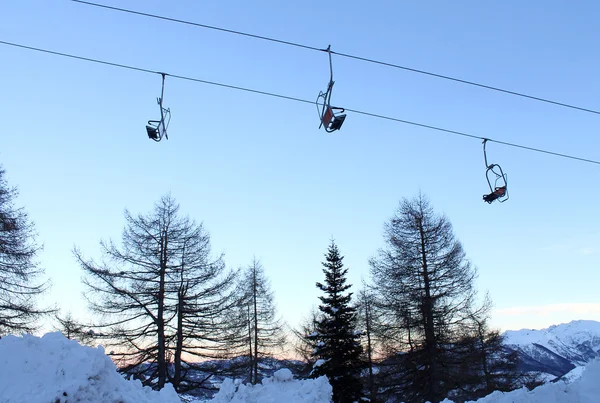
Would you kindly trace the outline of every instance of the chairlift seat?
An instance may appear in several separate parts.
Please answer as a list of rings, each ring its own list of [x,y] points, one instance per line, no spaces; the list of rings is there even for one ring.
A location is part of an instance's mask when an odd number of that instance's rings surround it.
[[[498,199],[501,199],[508,195],[506,193],[507,189],[505,185],[500,187],[496,187],[494,191],[491,193],[483,196],[483,200],[488,203],[492,203],[494,201]],[[505,200],[500,200],[501,202]]]
[[[329,128],[332,131],[339,130],[341,127],[346,117],[346,116],[344,113],[343,115],[339,115],[334,117],[334,119]]]
[[[147,125],[146,128],[148,136],[150,139],[157,140],[159,136],[158,137],[158,133],[157,128]]]

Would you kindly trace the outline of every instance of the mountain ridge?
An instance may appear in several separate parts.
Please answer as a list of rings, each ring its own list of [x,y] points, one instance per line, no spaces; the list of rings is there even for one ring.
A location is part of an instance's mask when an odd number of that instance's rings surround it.
[[[518,352],[523,370],[544,372],[558,378],[569,372],[576,367],[583,366],[600,356],[600,322],[589,320],[575,320],[570,322],[552,326],[538,330],[532,329],[510,330],[503,333],[505,339],[504,344],[509,348]]]

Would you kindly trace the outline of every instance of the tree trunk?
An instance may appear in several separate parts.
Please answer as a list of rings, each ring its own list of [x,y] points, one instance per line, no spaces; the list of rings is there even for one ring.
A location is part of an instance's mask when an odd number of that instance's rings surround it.
[[[368,387],[370,396],[370,401],[373,402],[375,401],[374,374],[373,373],[372,348],[371,339],[371,317],[370,313],[371,307],[370,302],[368,299],[370,296],[365,299],[365,320],[366,328],[367,344],[367,348],[368,370],[369,370],[368,377]]]
[[[253,384],[256,384],[258,381],[258,321],[257,298],[257,287],[256,270],[256,266],[254,266],[253,271],[253,297],[254,319],[254,361],[253,359],[254,373]]]
[[[428,388],[429,394],[428,399],[436,402],[438,398],[438,378],[436,360],[436,350],[435,329],[433,317],[433,305],[431,295],[431,287],[428,269],[427,259],[425,247],[425,234],[424,234],[422,218],[420,218],[418,223],[420,236],[421,248],[423,285],[425,293],[425,297],[423,303],[423,312],[425,327],[426,353],[428,358],[430,378]]]
[[[252,340],[252,320],[251,315],[250,306],[249,303],[247,307],[248,327],[248,333],[249,355],[250,363],[249,367],[250,371],[249,376],[249,380],[252,384],[254,367],[253,363],[254,361],[253,355]]]
[[[158,346],[158,357],[157,361],[158,369],[158,382],[157,387],[159,390],[163,388],[166,382],[167,371],[166,360],[166,350],[165,331],[164,314],[165,292],[167,255],[166,251],[167,247],[166,230],[165,230],[162,237],[160,269],[160,274],[158,300],[157,324]]]
[[[182,280],[179,291],[178,296],[177,325],[176,344],[176,348],[174,356],[174,370],[173,387],[178,388],[181,381],[181,358],[183,346],[183,312],[185,304],[185,297],[187,290],[188,284],[183,285],[183,277]]]

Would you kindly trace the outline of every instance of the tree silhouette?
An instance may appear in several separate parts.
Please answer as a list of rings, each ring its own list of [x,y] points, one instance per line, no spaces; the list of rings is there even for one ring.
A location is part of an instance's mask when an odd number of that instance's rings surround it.
[[[381,376],[387,375],[388,393],[395,388],[401,399],[410,402],[440,402],[456,383],[453,377],[457,357],[451,351],[453,342],[457,340],[462,330],[469,325],[475,299],[474,280],[477,272],[466,259],[461,243],[454,236],[451,224],[445,216],[436,215],[425,196],[421,195],[411,200],[403,199],[395,215],[385,227],[385,239],[386,245],[370,263],[374,290],[382,322],[377,327],[380,336],[396,354],[390,356],[388,370],[382,371]],[[397,372],[389,373],[394,367]]]
[[[39,266],[36,258],[41,248],[36,242],[36,235],[33,224],[24,209],[15,207],[15,200],[18,194],[17,188],[10,188],[5,178],[5,170],[0,165],[0,335],[11,333],[19,333],[24,332],[31,333],[37,329],[37,322],[43,315],[53,312],[49,309],[38,308],[36,299],[49,288],[49,283],[38,281],[44,272]]]
[[[316,325],[316,331],[309,336],[313,343],[314,350],[313,355],[317,360],[313,366],[312,376],[317,377],[323,375],[327,376],[333,388],[333,402],[338,403],[354,402],[360,399],[362,388],[359,376],[363,365],[361,358],[362,348],[360,341],[362,333],[356,330],[357,313],[355,307],[351,305],[352,293],[347,292],[351,285],[345,283],[348,270],[343,267],[343,259],[336,244],[332,240],[326,255],[326,261],[322,263],[324,267],[325,283],[316,283],[317,288],[326,295],[319,297],[321,303],[318,308],[322,314]]]
[[[121,245],[101,242],[103,261],[99,263],[84,259],[79,250],[74,252],[85,273],[84,282],[88,288],[88,298],[91,310],[100,316],[94,328],[114,352],[113,357],[124,371],[144,379],[144,383],[160,390],[169,380],[178,391],[182,392],[204,385],[205,378],[193,378],[195,362],[210,358],[228,357],[227,344],[235,332],[228,321],[238,300],[235,294],[235,272],[226,271],[222,258],[210,259],[210,237],[203,227],[187,217],[178,216],[179,206],[170,195],[161,198],[150,214],[134,216],[125,211],[126,222]]]

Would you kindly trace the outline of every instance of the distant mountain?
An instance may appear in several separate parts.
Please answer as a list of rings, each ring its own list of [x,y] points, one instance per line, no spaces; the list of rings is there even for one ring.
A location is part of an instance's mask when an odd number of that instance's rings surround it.
[[[588,320],[579,320],[568,323],[552,326],[546,329],[536,330],[526,329],[505,332],[505,343],[509,348],[518,351],[521,361],[522,369],[529,371],[538,371],[553,375],[558,378],[566,374],[576,367],[582,366],[600,356],[600,322]]]

